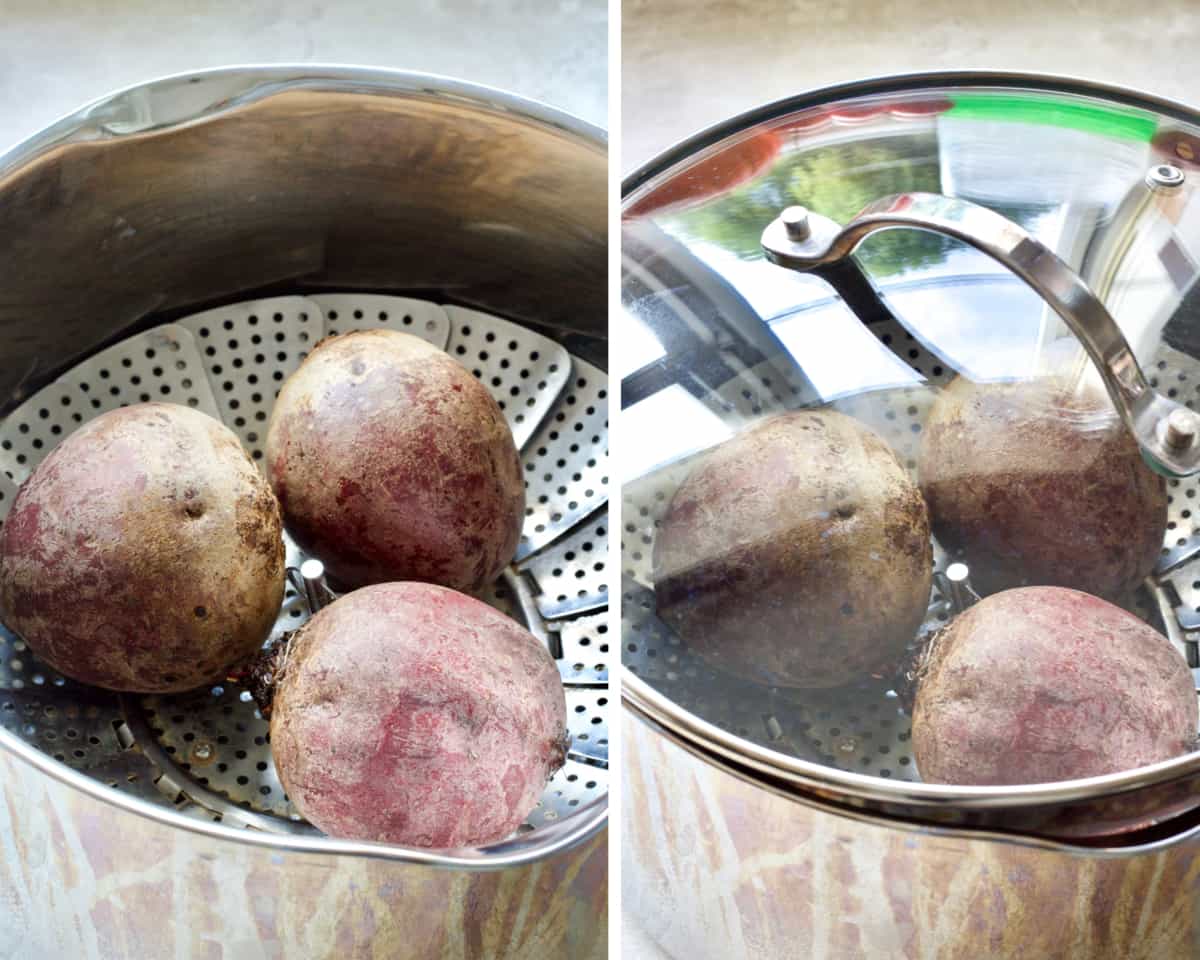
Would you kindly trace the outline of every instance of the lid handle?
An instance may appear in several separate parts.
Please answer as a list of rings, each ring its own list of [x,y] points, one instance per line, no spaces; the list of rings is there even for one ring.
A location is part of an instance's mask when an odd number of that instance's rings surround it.
[[[766,259],[777,265],[802,272],[825,273],[851,265],[850,255],[867,236],[881,230],[896,228],[920,229],[953,237],[992,257],[1032,287],[1055,311],[1078,338],[1099,371],[1117,411],[1138,442],[1149,465],[1167,476],[1186,476],[1200,471],[1200,415],[1151,389],[1118,325],[1099,299],[1065,262],[1013,221],[979,204],[938,194],[914,192],[885,197],[870,204],[844,227],[827,217],[796,207],[788,208],[764,230],[761,241]]]

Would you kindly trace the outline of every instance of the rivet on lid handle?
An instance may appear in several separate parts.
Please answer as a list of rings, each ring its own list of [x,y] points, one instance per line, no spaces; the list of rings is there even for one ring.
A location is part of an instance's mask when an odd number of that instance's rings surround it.
[[[807,208],[802,206],[790,206],[782,212],[781,217],[789,238],[796,241],[805,241],[811,233]]]
[[[1152,190],[1159,191],[1174,190],[1182,186],[1185,181],[1185,175],[1181,168],[1169,163],[1161,163],[1152,167],[1147,174],[1145,180],[1148,187]]]
[[[1183,450],[1195,443],[1197,435],[1200,431],[1200,416],[1184,406],[1173,410],[1162,422],[1163,438],[1166,445],[1175,450]]]

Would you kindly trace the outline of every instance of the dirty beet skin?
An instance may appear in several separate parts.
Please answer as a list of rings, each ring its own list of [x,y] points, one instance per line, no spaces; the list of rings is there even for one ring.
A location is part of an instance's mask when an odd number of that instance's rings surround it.
[[[1165,481],[1143,462],[1136,442],[1101,389],[1074,389],[1071,383],[1052,376],[1017,383],[975,383],[959,376],[936,400],[924,431],[919,460],[919,482],[928,505],[935,536],[944,548],[967,562],[975,589],[985,594],[1029,584],[1065,586],[1117,600],[1137,586],[1154,567],[1166,533],[1168,503]]]
[[[420,583],[387,583],[359,589],[323,609],[294,635],[286,652],[274,661],[274,700],[269,705],[273,758],[289,798],[307,819],[330,836],[437,848],[482,845],[510,835],[535,806],[546,782],[565,760],[566,705],[559,675],[550,653],[527,631],[483,602],[443,587]]]
[[[177,404],[145,403],[102,414],[67,437],[22,484],[0,535],[0,603],[6,625],[20,635],[41,659],[65,675],[96,686],[131,692],[183,691],[219,678],[231,664],[253,654],[265,639],[277,615],[284,590],[284,551],[279,511],[268,486],[232,432],[211,417]]]
[[[973,785],[1016,785],[1076,779],[1127,770],[1180,755],[1195,747],[1198,718],[1193,680],[1184,658],[1162,635],[1130,613],[1097,597],[1060,587],[1029,587],[1004,591],[982,600],[954,619],[932,639],[919,670],[911,734],[918,774],[927,782]]]
[[[930,596],[932,551],[925,503],[891,450],[879,436],[854,419],[830,410],[790,412],[765,421],[710,451],[677,490],[660,524],[653,551],[657,612],[697,654],[726,671],[764,684],[828,689],[864,679],[896,662],[923,619]]]
[[[419,338],[394,331],[371,330],[324,339],[282,387],[269,426],[266,455],[270,480],[282,507],[287,528],[302,547],[320,558],[337,584],[352,588],[370,583],[415,579],[476,593],[495,579],[514,556],[524,518],[524,482],[518,454],[509,428],[494,398],[461,364]]]

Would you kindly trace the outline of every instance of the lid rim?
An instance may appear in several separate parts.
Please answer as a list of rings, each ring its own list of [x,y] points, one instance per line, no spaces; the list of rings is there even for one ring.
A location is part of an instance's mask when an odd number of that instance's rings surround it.
[[[722,729],[683,708],[621,664],[622,701],[628,708],[702,749],[725,756],[768,776],[777,776],[799,789],[834,790],[849,798],[884,803],[901,803],[928,809],[951,808],[966,810],[1009,810],[1048,805],[1094,801],[1176,781],[1200,771],[1200,750],[1134,769],[1082,779],[1049,783],[1006,786],[971,786],[902,781],[860,774],[793,757],[761,746]]]
[[[757,778],[754,770],[742,766],[722,755],[711,753],[660,724],[630,701],[624,703],[635,719],[688,755],[739,781],[764,790],[777,797],[826,814],[907,834],[963,839],[1099,858],[1124,858],[1163,851],[1200,836],[1200,824],[1189,823],[1173,833],[1148,839],[1134,834],[1133,843],[1119,842],[1132,834],[1099,835],[1088,838],[1059,838],[1039,833],[1028,833],[998,825],[972,826],[897,816],[866,805],[844,803],[812,793],[790,792],[777,782]]]
[[[925,90],[938,86],[945,88],[989,86],[1001,89],[1029,89],[1050,93],[1062,93],[1106,98],[1117,105],[1153,111],[1181,121],[1200,125],[1200,111],[1178,101],[1134,89],[1067,75],[985,70],[949,70],[894,74],[834,84],[765,103],[693,133],[657,154],[621,180],[622,203],[641,186],[686,158],[718,143],[741,130],[805,109],[855,97]]]

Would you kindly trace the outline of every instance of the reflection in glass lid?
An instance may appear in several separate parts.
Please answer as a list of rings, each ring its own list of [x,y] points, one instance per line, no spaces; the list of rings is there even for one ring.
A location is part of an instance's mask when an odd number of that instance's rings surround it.
[[[706,137],[633,177],[623,215],[623,318],[633,336],[614,338],[622,381],[624,442],[623,641],[626,667],[687,712],[762,748],[845,771],[919,782],[982,786],[1051,783],[1125,771],[1190,754],[1197,738],[1196,643],[1200,633],[1200,540],[1193,521],[1200,463],[1200,329],[1197,322],[1200,215],[1191,199],[1200,174],[1200,131],[1184,117],[1107,95],[966,81],[775,109]]]

